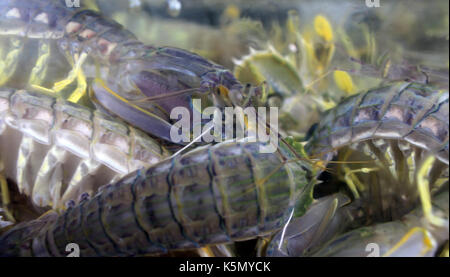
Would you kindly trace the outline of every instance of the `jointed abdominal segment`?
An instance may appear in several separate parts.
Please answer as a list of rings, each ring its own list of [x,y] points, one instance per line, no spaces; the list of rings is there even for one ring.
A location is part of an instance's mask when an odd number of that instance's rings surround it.
[[[166,251],[170,249],[196,248],[208,244],[214,244],[252,238],[279,229],[285,222],[298,200],[311,198],[312,189],[306,177],[308,165],[302,166],[298,163],[285,163],[286,158],[291,158],[292,154],[286,146],[281,146],[277,153],[261,155],[258,151],[259,143],[231,142],[197,149],[179,157],[162,162],[149,168],[132,173],[110,186],[105,187],[92,199],[84,199],[78,206],[72,207],[60,215],[49,214],[37,221],[20,225],[2,237],[2,255],[32,255],[43,256],[64,255],[66,241],[74,241],[78,243],[84,256],[106,256],[129,255]],[[266,176],[276,168],[277,174]],[[44,224],[36,229],[35,224]]]
[[[2,170],[6,177],[14,181],[18,185],[20,192],[31,197],[33,204],[42,207],[51,206],[56,209],[61,209],[70,200],[77,201],[82,193],[94,193],[97,188],[139,168],[157,163],[169,155],[168,151],[146,134],[117,120],[79,105],[37,93],[31,93],[26,91],[0,90],[0,142]]]

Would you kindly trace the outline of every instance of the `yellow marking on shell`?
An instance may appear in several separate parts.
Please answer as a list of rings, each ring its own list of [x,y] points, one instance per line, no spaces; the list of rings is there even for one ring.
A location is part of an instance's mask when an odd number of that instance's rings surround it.
[[[337,36],[342,42],[347,52],[350,57],[360,58],[360,54],[358,50],[355,47],[351,39],[342,27],[340,28],[339,28],[337,32]]]
[[[43,163],[42,164],[40,170],[41,171],[45,171],[45,172],[49,171],[50,167],[48,163],[48,160],[47,160]]]
[[[359,191],[363,192],[365,190],[365,186],[360,181],[355,173],[368,173],[379,170],[380,169],[375,167],[371,168],[361,168],[352,170],[347,165],[346,167],[345,163],[353,152],[353,150],[349,149],[343,154],[343,156],[339,159],[342,160],[344,164],[342,166],[343,172],[345,173],[343,177],[349,189],[356,199],[360,198],[360,196]]]
[[[244,124],[247,129],[249,128],[249,122],[248,117],[246,114],[244,117]]]
[[[68,100],[69,102],[78,103],[82,97],[86,94],[87,90],[87,84],[85,76],[82,70],[80,70],[78,71],[77,80],[77,88],[72,93],[69,97]]]
[[[344,166],[345,177],[344,177],[348,187],[354,195],[355,198],[357,199],[361,198],[358,191],[362,191],[364,190],[364,186],[359,180],[355,174],[356,173],[368,173],[379,170],[379,168],[363,168],[352,170],[351,170],[346,166]]]
[[[434,215],[432,211],[432,204],[430,192],[429,182],[428,178],[429,174],[428,174],[433,165],[436,158],[434,156],[430,156],[425,159],[423,163],[420,167],[417,173],[417,182],[419,194],[425,218],[432,224],[438,226],[445,226],[445,220]]]
[[[402,237],[398,243],[397,243],[382,256],[386,257],[390,256],[396,251],[404,244],[416,233],[422,233],[423,235],[423,241],[424,247],[421,252],[421,255],[425,255],[428,252],[434,247],[433,242],[431,235],[428,230],[425,229],[421,227],[415,227],[410,230]]]
[[[364,59],[365,62],[369,62],[371,64],[375,62],[377,47],[376,41],[374,36],[367,24],[363,23],[357,26],[359,30],[355,32],[361,32],[365,40],[365,44],[361,46],[356,47],[352,39],[342,27],[338,29],[338,34],[336,37],[340,39],[343,44],[348,55],[357,59]]]
[[[314,58],[315,56],[313,42],[313,35],[309,30],[305,32],[301,38],[302,46],[305,48],[306,56],[310,59]]]
[[[21,16],[19,9],[15,8],[14,8],[10,10],[6,13],[6,18],[17,19],[19,19]]]
[[[48,67],[48,63],[50,56],[50,47],[48,43],[49,42],[42,41],[39,45],[39,56],[34,67],[31,72],[29,82],[32,86],[35,85],[39,86],[43,82],[45,78],[46,70]]]
[[[264,257],[265,254],[266,256],[266,251],[269,245],[272,240],[272,237],[270,236],[261,236],[263,237],[259,237],[257,243],[257,257]],[[231,255],[230,257],[232,257]]]
[[[257,189],[258,193],[258,202],[260,202],[262,207],[263,207],[267,206],[266,199],[266,187],[263,185],[265,184],[269,181],[272,176],[279,172],[284,165],[285,164],[281,163],[273,169],[271,172],[264,177],[260,179],[255,178],[255,185]],[[262,219],[266,216],[265,215],[262,210],[260,215]],[[251,190],[251,189],[252,188],[248,189]]]
[[[448,183],[449,178],[447,177],[442,177],[440,178],[439,178],[435,181],[433,185],[435,189],[436,188],[441,188],[447,181]]]
[[[85,51],[79,57],[75,59],[75,63],[74,68],[70,71],[68,75],[65,79],[54,84],[53,89],[56,93],[61,91],[69,85],[78,77],[81,70],[82,70],[82,66],[86,59],[87,59],[88,55]]]
[[[414,180],[415,178],[415,173],[413,169],[414,169],[416,165],[415,164],[415,160],[414,158],[415,152],[413,152],[412,155],[408,156],[407,159],[406,158],[408,168],[410,169],[408,173],[409,173],[408,176],[409,180]]]
[[[228,88],[222,85],[219,85],[218,87],[219,93],[221,97],[226,103],[226,105],[233,106],[232,101],[231,101]]]
[[[287,31],[295,36],[299,33],[300,20],[298,12],[295,10],[289,10],[288,13],[288,18],[286,22],[286,27]]]
[[[54,95],[56,92],[53,90],[39,85],[33,84],[29,85],[35,90],[41,92],[45,94],[52,95]]]
[[[23,40],[15,38],[10,38],[9,41],[10,41],[12,50],[8,52],[5,59],[0,59],[0,86],[2,86],[12,77],[15,72],[20,58],[20,54],[22,53],[24,45]],[[0,56],[3,56],[3,48],[0,48]]]
[[[398,181],[399,176],[399,172],[397,171],[396,164],[392,147],[388,146],[385,152],[384,151],[384,156],[387,162],[388,162],[387,167],[389,170],[393,178]]]
[[[140,107],[133,104],[129,101],[121,96],[117,93],[110,89],[101,79],[97,78],[96,77],[95,82],[105,89],[105,90],[116,98],[133,108],[141,112],[142,112],[151,117],[157,118],[162,120],[161,118],[154,114]]]
[[[331,74],[332,71],[327,71],[327,72],[323,74],[305,86],[305,89],[310,89],[314,86],[313,85],[319,82],[325,78],[330,74]]]
[[[348,73],[344,71],[343,71],[338,70],[334,71],[334,78],[335,82],[339,89],[343,91],[348,95],[352,95],[354,94],[356,90],[353,81],[351,77]]]
[[[39,14],[33,19],[35,22],[39,22],[45,24],[49,24],[49,18],[47,13],[43,12]]]
[[[377,56],[377,43],[375,37],[375,35],[370,31],[368,26],[367,25],[363,25],[362,27],[363,29],[364,35],[366,42],[367,46],[365,50],[365,52],[367,52],[370,58],[369,62],[374,63]]]
[[[47,211],[38,217],[37,220],[41,219],[53,213],[59,213],[55,210],[49,210]]]
[[[386,78],[388,75],[391,65],[391,60],[388,60],[383,70],[383,78]]]
[[[200,257],[215,257],[215,255],[211,248],[207,246],[208,247],[203,247],[198,249],[197,251]]]
[[[439,257],[449,257],[449,241],[447,241],[444,248],[440,254]]]
[[[5,214],[7,220],[14,223],[16,221],[15,220],[11,212],[9,211],[8,206],[11,203],[10,198],[7,180],[6,179],[2,173],[0,171],[0,191],[3,209],[3,213]]]
[[[229,96],[229,92],[227,88],[221,85],[218,88],[221,96],[225,98],[228,98]]]
[[[319,160],[318,161],[314,161],[313,163],[313,167],[316,168],[326,168],[327,163],[325,161]]]
[[[315,17],[314,22],[314,28],[317,34],[322,37],[325,41],[330,42],[333,40],[333,31],[331,25],[326,17],[322,15],[319,15]]]
[[[306,60],[309,72],[315,78],[320,75],[319,80],[322,80],[322,76],[325,72],[325,74],[329,74],[329,72],[326,72],[332,59],[334,55],[335,48],[334,44],[332,40],[328,41],[318,34],[312,30],[308,29],[303,35],[300,40],[302,48],[302,52],[305,53]],[[319,89],[324,89],[327,87],[326,80],[319,82]],[[317,51],[319,46],[320,48],[321,51]]]
[[[231,4],[227,6],[224,12],[224,14],[226,17],[235,20],[233,19],[238,19],[240,16],[240,8],[233,4]]]
[[[252,64],[250,59],[247,60],[245,56],[243,60],[238,60],[234,59],[233,61],[235,64],[234,74],[238,80],[242,82],[243,83],[248,83],[255,84],[260,83],[265,80],[264,76],[261,74],[256,66]]]
[[[91,10],[99,12],[100,10],[97,4],[97,1],[95,0],[84,0],[83,3],[83,7],[89,10]]]
[[[312,96],[312,100],[319,105],[320,109],[321,110],[325,111],[329,110],[333,108],[337,105],[336,102],[331,99],[328,100],[322,97],[313,95],[315,96]]]

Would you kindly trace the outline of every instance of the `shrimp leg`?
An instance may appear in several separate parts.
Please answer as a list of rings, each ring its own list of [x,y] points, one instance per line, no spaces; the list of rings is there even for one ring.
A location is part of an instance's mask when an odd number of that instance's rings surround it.
[[[14,74],[19,63],[20,56],[23,51],[24,47],[24,40],[22,39],[12,38],[10,41],[10,46],[11,50],[7,53],[3,53],[3,48],[0,52],[0,82],[0,86],[2,86],[9,81]],[[5,56],[4,60],[1,57]]]
[[[10,212],[10,199],[8,185],[6,179],[3,174],[0,173],[0,191],[2,204],[2,208],[3,212],[5,215],[7,220],[14,223],[16,221],[15,220],[11,210]]]

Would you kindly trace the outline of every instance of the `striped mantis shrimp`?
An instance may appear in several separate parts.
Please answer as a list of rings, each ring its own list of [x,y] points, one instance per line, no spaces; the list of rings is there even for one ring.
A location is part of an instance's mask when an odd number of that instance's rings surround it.
[[[367,255],[364,243],[374,243],[380,247],[380,255],[436,255],[437,248],[448,242],[448,152],[449,134],[448,130],[449,100],[448,90],[434,90],[424,84],[406,83],[397,83],[350,97],[326,114],[320,122],[306,148],[311,155],[318,155],[329,161],[335,154],[339,163],[333,169],[348,186],[354,203],[347,205],[350,199],[340,196],[324,200],[312,208],[310,215],[294,221],[285,231],[282,237],[280,232],[268,247],[268,255],[343,255]],[[347,228],[355,228],[354,223],[359,221],[359,225],[369,225],[335,237]],[[411,212],[420,201],[421,207]],[[349,161],[357,161],[365,163],[346,163]],[[322,217],[314,216],[318,214],[327,215]],[[324,246],[326,240],[332,240]]]
[[[259,149],[261,142],[228,141],[211,146],[199,147],[182,155],[166,160],[147,168],[131,173],[113,184],[103,187],[98,194],[91,198],[83,198],[80,204],[71,206],[61,214],[51,212],[36,220],[19,224],[4,234],[0,239],[0,256],[64,256],[67,243],[78,243],[81,256],[125,256],[164,252],[171,249],[183,249],[196,248],[209,244],[215,244],[248,239],[261,235],[269,234],[283,226],[291,213],[302,215],[312,201],[312,188],[315,181],[310,177],[314,172],[311,163],[298,158],[299,153],[283,140],[275,153],[261,153]]]
[[[248,103],[251,95],[257,92],[244,89],[227,70],[191,53],[176,49],[145,46],[135,39],[133,35],[113,22],[108,21],[93,11],[69,9],[63,5],[63,1],[17,1],[4,1],[0,6],[3,15],[0,21],[3,57],[0,67],[1,85],[16,87],[30,87],[55,94],[66,91],[76,80],[76,88],[67,99],[78,103],[89,86],[93,97],[98,105],[138,127],[163,139],[170,140],[168,135],[171,124],[168,118],[168,111],[175,106],[190,106],[191,92],[211,92],[218,95],[214,100],[237,104]],[[141,174],[141,170],[105,189],[91,200],[84,198],[80,204],[71,208],[62,215],[51,213],[38,220],[17,227],[3,237],[4,245],[14,245],[21,248],[10,255],[61,255],[63,238],[79,240],[86,255],[128,255],[161,251],[174,248],[191,248],[206,244],[217,243],[247,238],[279,229],[282,223],[286,222],[286,205],[281,221],[269,227],[259,225],[267,222],[263,218],[255,225],[244,219],[239,222],[253,231],[236,230],[239,226],[225,225],[231,221],[224,220],[217,235],[208,236],[200,231],[215,229],[206,224],[210,218],[228,219],[233,213],[226,209],[229,198],[216,205],[224,210],[216,209],[207,221],[192,210],[188,198],[179,197],[180,190],[175,189],[178,184],[170,181],[163,187],[167,190],[163,197],[167,202],[164,210],[170,212],[165,221],[147,222],[139,216],[151,215],[155,208],[155,192],[150,188],[148,201],[137,202],[137,182],[154,175]],[[161,176],[171,176],[184,171],[185,167],[176,165],[185,158],[191,156],[197,157],[208,149],[217,152],[228,144],[224,143],[213,147],[207,147],[153,166],[149,170],[162,170]],[[343,167],[344,177],[349,183],[354,196],[366,200],[367,195],[360,191],[363,177],[360,173],[374,168],[355,169]],[[441,153],[410,138],[404,140],[415,147],[424,148],[438,157],[438,160],[427,164],[435,176],[440,176]],[[421,196],[427,218],[436,225],[442,223],[432,215],[429,208],[431,202],[422,188]],[[260,219],[260,211],[270,207],[263,198],[257,198],[256,212],[248,214]],[[140,233],[135,237],[121,227],[132,223]],[[202,171],[196,169],[195,173],[207,172],[209,177],[224,177],[221,171],[217,174],[208,167]],[[83,233],[76,232],[80,229],[68,229],[67,220],[77,221]],[[61,72],[70,72],[64,81],[53,83]],[[55,56],[63,57],[61,64],[47,67],[49,61],[58,60]],[[333,147],[343,149],[350,143],[339,140]],[[372,132],[368,137],[382,144],[386,137],[378,138]],[[295,206],[292,202],[308,203],[312,199],[305,196],[308,201],[289,200],[289,207]],[[140,205],[149,204],[151,208],[135,212]],[[349,105],[360,107],[359,100],[352,99]],[[134,215],[120,209],[133,206]],[[39,54],[30,54],[23,49],[37,49]],[[100,222],[90,225],[95,215],[99,215]],[[282,157],[294,154],[285,152],[276,152]],[[149,187],[161,185],[155,181],[150,181]],[[232,195],[230,191],[220,192],[220,196]],[[317,135],[316,142],[329,136]],[[412,164],[416,170],[428,167]],[[346,113],[342,118],[344,122],[351,117]],[[255,181],[255,192],[262,187]],[[201,164],[188,159],[187,164]],[[209,199],[223,199],[214,194]],[[373,148],[363,153],[376,153]],[[179,230],[178,235],[166,231]],[[448,157],[448,127],[447,123],[447,153]],[[384,118],[377,118],[376,122],[383,122]],[[302,176],[303,170],[294,173]],[[306,184],[302,179],[297,185]],[[239,167],[237,162],[229,166]],[[227,159],[222,155],[219,162]],[[118,222],[121,215],[126,219]],[[380,101],[389,101],[381,96]],[[262,182],[270,185],[276,182]],[[324,125],[330,127],[326,119]],[[350,160],[349,155],[342,160]],[[291,187],[295,185],[290,178]],[[250,151],[253,157],[256,151]],[[185,212],[184,206],[191,212]],[[34,48],[29,45],[40,45]]]

